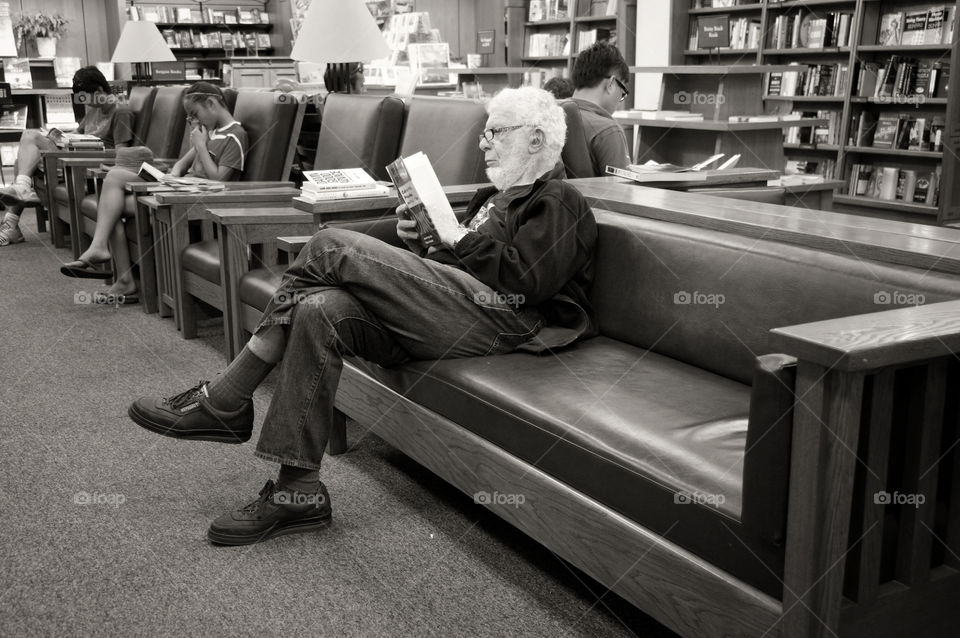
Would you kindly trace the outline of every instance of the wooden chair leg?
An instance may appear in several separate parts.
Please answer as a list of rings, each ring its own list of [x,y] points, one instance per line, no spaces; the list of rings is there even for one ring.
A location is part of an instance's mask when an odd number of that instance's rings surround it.
[[[328,441],[328,451],[330,455],[339,455],[345,453],[347,450],[346,417],[342,412],[336,411],[333,423],[331,424],[330,435]]]

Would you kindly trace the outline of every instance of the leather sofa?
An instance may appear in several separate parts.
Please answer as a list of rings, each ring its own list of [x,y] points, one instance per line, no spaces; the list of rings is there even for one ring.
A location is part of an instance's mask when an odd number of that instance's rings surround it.
[[[684,636],[773,635],[902,635],[903,625],[878,621],[876,616],[901,606],[900,623],[926,627],[924,635],[943,635],[948,622],[919,613],[921,589],[905,594],[906,570],[928,591],[932,605],[960,594],[960,572],[956,572],[958,481],[946,471],[925,512],[883,510],[869,489],[904,490],[934,469],[936,459],[960,460],[956,401],[946,401],[944,382],[958,380],[956,321],[949,322],[953,338],[930,346],[940,359],[936,374],[924,368],[931,354],[904,346],[903,362],[878,371],[854,356],[812,379],[806,363],[777,349],[796,324],[833,326],[840,317],[859,335],[862,326],[883,325],[883,339],[905,339],[930,321],[898,319],[903,313],[926,312],[955,317],[960,307],[960,281],[955,274],[888,263],[760,238],[597,210],[599,233],[595,282],[590,296],[600,321],[601,335],[545,357],[522,353],[473,359],[418,362],[390,370],[356,359],[346,361],[336,404],[344,414],[395,446]],[[885,453],[868,452],[876,433],[840,445],[825,434],[823,459],[803,443],[817,425],[839,433],[883,420],[883,399],[892,415],[889,474]],[[879,518],[886,525],[867,551],[858,535],[875,529],[855,526],[820,572],[807,571],[809,588],[786,587],[819,558],[818,534],[835,539],[833,511],[845,523]],[[953,545],[917,552],[917,517],[928,522]],[[864,383],[858,365],[877,375],[840,412],[845,386],[833,385],[832,374]],[[843,561],[850,562],[847,578],[833,576],[831,600],[800,601]],[[804,509],[805,490],[827,493],[843,485],[849,501]],[[924,462],[914,453],[925,413],[931,421]],[[836,454],[861,455],[845,475],[831,473]],[[246,288],[254,305],[266,303],[267,287]],[[496,501],[496,495],[524,495],[522,507]],[[787,533],[805,520],[810,538]],[[919,301],[923,308],[883,311]],[[845,629],[839,634],[842,588]],[[798,481],[804,463],[813,469]]]

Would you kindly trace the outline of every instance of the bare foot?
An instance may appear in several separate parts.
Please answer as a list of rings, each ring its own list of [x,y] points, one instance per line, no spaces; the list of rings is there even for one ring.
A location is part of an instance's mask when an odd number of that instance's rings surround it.
[[[122,295],[126,296],[135,295],[138,291],[136,284],[132,281],[127,282],[117,281],[103,292],[107,294],[117,296]]]
[[[79,256],[77,261],[70,263],[73,264],[78,264],[81,262],[85,262],[93,265],[105,263],[109,261],[111,257],[109,250],[98,250],[90,247]]]

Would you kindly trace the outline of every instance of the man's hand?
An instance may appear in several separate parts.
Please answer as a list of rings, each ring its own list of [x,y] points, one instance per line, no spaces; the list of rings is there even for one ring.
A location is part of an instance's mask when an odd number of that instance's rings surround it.
[[[407,246],[414,253],[421,254],[424,248],[417,230],[416,223],[413,219],[406,205],[402,204],[395,209],[398,217],[397,228],[397,235]]]

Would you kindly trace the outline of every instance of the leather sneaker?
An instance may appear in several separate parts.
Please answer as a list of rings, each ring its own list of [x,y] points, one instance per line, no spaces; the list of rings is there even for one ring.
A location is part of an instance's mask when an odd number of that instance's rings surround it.
[[[319,491],[315,494],[279,490],[274,481],[268,480],[256,500],[230,513],[219,517],[210,526],[207,537],[212,543],[232,546],[254,544],[281,535],[313,531],[329,526],[332,518],[332,508],[326,487],[321,482]]]
[[[180,439],[238,444],[248,441],[251,435],[254,417],[252,400],[239,409],[229,412],[214,408],[208,401],[207,382],[202,380],[199,384],[177,395],[167,398],[143,397],[132,403],[127,413],[133,421],[144,428],[162,435]]]

